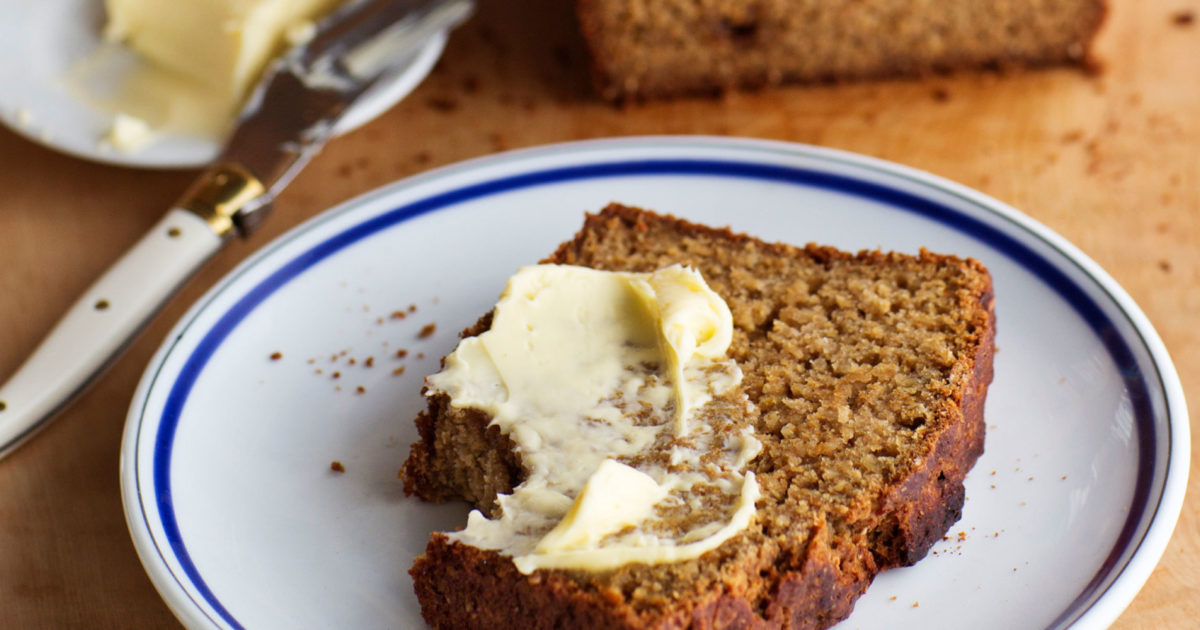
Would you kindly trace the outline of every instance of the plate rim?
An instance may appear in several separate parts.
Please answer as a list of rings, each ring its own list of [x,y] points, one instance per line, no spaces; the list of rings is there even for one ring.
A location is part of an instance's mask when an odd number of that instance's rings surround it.
[[[126,518],[138,555],[163,598],[181,620],[226,626],[208,615],[170,570],[154,536],[137,521],[144,518],[139,490],[128,482],[136,477],[137,437],[148,394],[164,366],[165,360],[194,322],[221,293],[237,284],[246,272],[271,259],[275,252],[291,241],[356,208],[421,185],[508,163],[508,170],[498,178],[553,169],[529,164],[530,160],[568,154],[584,163],[637,161],[631,156],[615,158],[612,152],[669,150],[681,156],[687,147],[742,153],[706,160],[757,164],[753,157],[763,151],[783,158],[804,159],[864,169],[876,175],[898,177],[924,189],[947,193],[1000,218],[1048,246],[1084,273],[1084,282],[1094,283],[1132,327],[1138,343],[1145,351],[1156,376],[1140,375],[1148,388],[1155,381],[1162,394],[1166,428],[1165,469],[1157,502],[1140,513],[1149,515],[1140,537],[1115,546],[1110,554],[1122,555],[1131,548],[1128,558],[1115,570],[1102,568],[1096,578],[1112,576],[1101,591],[1089,593],[1090,583],[1053,625],[1105,626],[1113,621],[1134,598],[1159,561],[1172,534],[1182,506],[1190,462],[1190,445],[1187,409],[1177,371],[1157,331],[1126,291],[1101,267],[1069,241],[1013,207],[973,189],[927,172],[881,159],[840,150],[781,141],[707,136],[637,136],[624,138],[577,141],[527,148],[471,159],[386,184],[333,207],[292,228],[259,249],[222,278],[182,316],[150,362],[138,386],[127,418],[121,453],[121,482]],[[383,209],[325,237],[321,243],[381,215],[399,211]],[[1073,610],[1081,598],[1091,600],[1084,609]],[[1143,522],[1130,514],[1125,526]],[[424,213],[407,214],[392,225]],[[418,196],[399,205],[409,205],[423,198]],[[282,260],[275,270],[292,261]],[[864,180],[889,189],[875,180]],[[147,557],[152,550],[160,558]],[[785,168],[803,168],[793,164]]]

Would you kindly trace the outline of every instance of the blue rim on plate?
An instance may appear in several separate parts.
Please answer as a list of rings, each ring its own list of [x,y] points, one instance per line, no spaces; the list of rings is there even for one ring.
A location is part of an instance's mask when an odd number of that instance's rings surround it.
[[[174,557],[182,574],[171,569],[171,577],[213,624],[243,627],[206,583],[193,561],[176,520],[171,489],[171,461],[176,429],[192,388],[212,356],[240,322],[273,293],[320,262],[367,237],[421,215],[497,194],[546,185],[614,177],[665,176],[748,179],[812,188],[880,203],[943,225],[995,248],[1048,286],[1075,310],[1097,336],[1118,368],[1130,396],[1138,435],[1136,480],[1126,520],[1099,570],[1050,626],[1065,628],[1091,613],[1107,624],[1127,605],[1161,555],[1182,503],[1181,473],[1186,482],[1188,453],[1179,451],[1187,446],[1186,413],[1177,377],[1156,334],[1128,296],[1092,262],[1060,238],[1003,204],[945,180],[881,161],[830,150],[763,141],[661,138],[575,143],[485,158],[418,177],[423,182],[467,168],[520,156],[572,149],[630,147],[642,141],[677,149],[680,156],[687,156],[688,143],[790,154],[897,176],[950,195],[991,213],[1009,231],[930,198],[865,179],[821,169],[742,160],[688,158],[598,159],[564,167],[537,168],[445,190],[404,204],[346,228],[285,263],[239,298],[204,334],[172,382],[153,437],[153,495],[145,494],[141,468],[131,463],[138,504],[125,506],[131,526],[153,529],[142,501],[154,501],[164,539],[154,539],[156,563]],[[1149,371],[1138,361],[1126,337],[1089,291],[1027,242],[1013,236],[1013,231],[1029,237],[1071,261],[1116,306],[1138,336],[1133,341],[1147,349],[1155,360]],[[241,270],[322,221],[317,219],[290,231],[212,290],[178,326],[185,329],[200,309],[226,287]],[[1102,612],[1093,609],[1122,576],[1134,583],[1132,593]],[[1131,563],[1143,548],[1152,524],[1166,528],[1131,576]],[[144,410],[136,399],[125,441],[140,438]],[[153,383],[171,344],[166,344],[138,391]],[[213,619],[195,599],[198,595],[220,619]],[[353,201],[327,214],[334,215],[357,204]],[[169,338],[176,341],[183,336],[180,329]],[[147,551],[138,546],[145,564]]]

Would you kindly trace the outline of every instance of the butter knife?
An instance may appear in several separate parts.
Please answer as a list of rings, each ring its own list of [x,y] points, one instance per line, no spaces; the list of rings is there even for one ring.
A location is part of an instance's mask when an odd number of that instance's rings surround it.
[[[97,378],[190,276],[234,237],[250,235],[267,216],[274,198],[324,145],[340,117],[355,101],[435,35],[461,23],[474,10],[472,0],[361,0],[351,2],[320,22],[313,38],[274,61],[249,99],[224,150],[167,214],[132,248],[87,289],[33,353],[0,388],[0,458],[32,436]]]

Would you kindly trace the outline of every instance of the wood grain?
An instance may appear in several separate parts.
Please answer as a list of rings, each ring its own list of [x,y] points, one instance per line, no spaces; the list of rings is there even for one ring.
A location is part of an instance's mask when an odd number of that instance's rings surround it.
[[[560,0],[488,1],[469,25],[455,34],[431,78],[389,114],[330,145],[284,195],[261,233],[228,248],[192,280],[98,383],[32,442],[0,463],[0,628],[159,628],[177,625],[140,567],[125,527],[116,473],[123,418],[138,377],[170,326],[201,293],[254,249],[331,205],[395,179],[456,161],[508,149],[576,139],[643,134],[708,134],[759,137],[810,143],[864,153],[921,168],[984,191],[1021,209],[1081,247],[1125,287],[1154,323],[1177,364],[1194,417],[1200,417],[1200,79],[1200,24],[1182,24],[1174,17],[1184,11],[1200,17],[1198,0],[1118,0],[1097,47],[1107,69],[1097,77],[1066,69],[1010,74],[971,74],[922,80],[797,88],[613,108],[592,98],[568,2]],[[80,291],[148,228],[189,181],[194,173],[137,171],[93,164],[60,155],[0,130],[0,352],[0,376],[13,371]],[[1115,628],[1194,627],[1200,608],[1200,506],[1194,474],[1183,516],[1160,565]]]

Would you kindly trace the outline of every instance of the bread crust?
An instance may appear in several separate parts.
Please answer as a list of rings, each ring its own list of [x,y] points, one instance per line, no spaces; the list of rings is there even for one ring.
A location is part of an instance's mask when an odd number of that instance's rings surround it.
[[[855,601],[868,586],[874,574],[867,572],[845,572],[839,567],[841,559],[831,551],[826,530],[818,526],[800,559],[799,565],[786,573],[764,613],[755,604],[733,592],[713,592],[689,601],[683,601],[666,612],[638,614],[617,592],[585,589],[560,571],[538,571],[529,575],[519,573],[510,559],[492,550],[483,550],[450,540],[438,532],[410,571],[425,621],[436,629],[487,628],[542,630],[581,628],[600,630],[675,630],[692,629],[817,630],[829,627],[849,615]]]
[[[853,518],[857,531],[835,533],[835,526],[822,515],[797,535],[803,544],[784,546],[769,538],[733,539],[692,563],[720,563],[723,582],[652,607],[634,604],[627,590],[612,585],[615,572],[592,573],[542,569],[523,576],[507,556],[456,542],[436,533],[411,570],[424,618],[434,628],[621,628],[625,629],[712,628],[772,628],[817,629],[829,627],[850,614],[854,603],[879,571],[917,562],[961,515],[964,499],[963,480],[983,450],[985,426],[982,410],[992,375],[995,325],[991,278],[979,262],[922,252],[914,259],[926,264],[961,266],[979,280],[962,299],[969,307],[971,338],[964,341],[969,350],[952,366],[942,401],[921,444],[920,460]],[[480,470],[499,465],[508,475],[490,491],[508,493],[520,480],[520,467],[509,444],[481,413],[451,409],[443,396],[434,396],[429,411],[417,420],[421,436],[404,468],[406,490],[433,501],[464,494],[461,487],[444,483],[446,467],[438,468],[438,448],[477,439],[504,453],[485,454]],[[577,236],[559,247],[545,262],[572,264],[579,262],[594,236],[612,228],[641,235],[666,226],[681,237],[714,239],[755,248],[766,256],[806,256],[823,265],[851,262],[885,265],[914,261],[913,257],[872,251],[852,254],[814,244],[801,249],[612,203],[597,215],[589,215]],[[469,336],[485,331],[490,324],[490,314],[462,334]],[[469,497],[488,512],[495,495]]]

